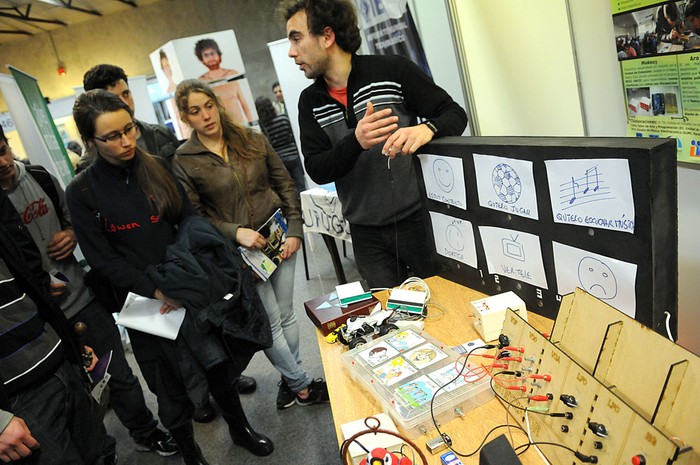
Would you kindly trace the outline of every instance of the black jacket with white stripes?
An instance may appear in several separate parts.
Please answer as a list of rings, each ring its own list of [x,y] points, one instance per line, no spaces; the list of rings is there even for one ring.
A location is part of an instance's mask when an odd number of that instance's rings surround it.
[[[388,169],[387,158],[381,155],[382,143],[364,151],[353,133],[359,119],[364,116],[369,100],[373,103],[375,111],[391,107],[392,114],[399,117],[399,128],[417,124],[419,118],[430,119],[438,130],[437,137],[462,135],[467,123],[466,113],[443,89],[439,87],[416,65],[407,59],[399,56],[367,56],[353,55],[347,87],[347,108],[331,97],[322,76],[302,92],[299,103],[299,119],[302,147],[307,173],[318,184],[335,181],[345,218],[352,224],[371,226],[382,226],[404,219],[421,207],[416,173],[410,157],[400,156],[394,158]]]

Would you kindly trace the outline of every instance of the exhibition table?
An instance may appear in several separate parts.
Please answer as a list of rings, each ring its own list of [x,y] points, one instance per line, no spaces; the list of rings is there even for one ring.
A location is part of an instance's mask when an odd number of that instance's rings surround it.
[[[340,356],[348,349],[340,343],[331,344],[327,343],[324,336],[317,329],[317,338],[330,396],[332,413],[339,445],[343,440],[341,425],[348,422],[374,415],[383,411],[380,403],[361,385],[355,382],[343,365]],[[469,303],[486,295],[439,277],[433,277],[426,280],[431,292],[431,302],[437,304],[445,310],[443,315],[437,306],[429,306],[428,316],[425,320],[425,332],[448,346],[455,346],[480,337],[474,328]],[[458,451],[464,453],[472,452],[482,441],[492,427],[506,423],[507,411],[496,398],[466,413],[465,417],[454,419],[440,428],[453,439],[453,447]],[[424,451],[430,465],[440,465],[440,454],[432,455],[426,450],[425,442],[438,434],[433,430],[413,441]],[[528,313],[529,321],[532,326],[543,332],[550,332],[554,322],[536,314]],[[542,463],[535,450],[531,448],[520,457],[524,465]],[[464,465],[479,464],[479,453],[471,457],[461,459]],[[514,430],[512,434],[516,444],[526,443],[525,435]],[[493,439],[503,433],[508,434],[506,428],[501,428],[488,439]],[[389,293],[385,291],[375,295],[384,303]],[[511,419],[509,424],[517,424]],[[416,454],[416,463],[420,462]]]

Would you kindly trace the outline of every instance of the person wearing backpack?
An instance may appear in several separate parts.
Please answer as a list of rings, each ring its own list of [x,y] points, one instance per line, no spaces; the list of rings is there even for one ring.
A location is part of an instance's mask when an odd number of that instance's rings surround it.
[[[82,321],[89,328],[84,342],[100,357],[112,350],[112,359],[110,363],[110,402],[117,416],[124,426],[128,428],[138,450],[153,451],[162,456],[169,456],[178,452],[177,446],[170,435],[157,427],[157,421],[146,405],[142,389],[126,360],[118,330],[110,313],[92,293],[84,283],[85,273],[73,255],[77,243],[64,197],[64,193],[57,180],[39,165],[26,165],[16,160],[0,126],[0,185],[11,201],[41,254],[43,269],[53,276],[51,287],[51,295],[71,324]],[[114,451],[114,440],[105,445],[104,456],[110,456]]]

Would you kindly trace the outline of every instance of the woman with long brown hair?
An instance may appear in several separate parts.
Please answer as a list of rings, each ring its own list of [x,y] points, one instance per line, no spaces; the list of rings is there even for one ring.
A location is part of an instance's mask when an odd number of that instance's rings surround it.
[[[196,214],[180,185],[164,165],[136,145],[137,130],[131,109],[116,96],[101,89],[87,92],[78,97],[73,109],[74,119],[86,147],[98,153],[95,162],[68,186],[66,198],[78,239],[87,261],[117,290],[128,291],[163,302],[161,314],[182,306],[159,290],[148,270],[164,262],[167,247],[175,241],[179,225],[188,217]],[[255,432],[249,425],[239,399],[235,384],[237,373],[220,340],[213,334],[199,334],[196,341],[183,336],[184,323],[175,341],[130,329],[131,340],[134,353],[149,387],[157,396],[161,422],[172,433],[187,465],[207,465],[194,439],[192,420],[193,407],[187,395],[185,378],[189,365],[198,363],[204,367],[211,392],[224,413],[233,441],[257,455],[267,455],[273,452],[273,444],[268,438]]]
[[[299,195],[285,167],[264,136],[248,128],[235,124],[211,88],[203,81],[191,79],[178,84],[175,97],[181,119],[193,128],[192,136],[178,150],[173,160],[173,171],[182,183],[192,203],[201,215],[211,220],[227,238],[244,248],[263,249],[268,241],[258,230],[280,208],[286,219],[288,228],[285,241],[281,249],[282,261],[269,279],[258,283],[257,288],[271,324],[273,341],[271,348],[265,350],[265,354],[282,376],[279,386],[277,408],[284,409],[296,404],[305,405],[328,402],[325,382],[321,379],[313,379],[302,369],[299,351],[299,330],[293,306],[293,293],[296,253],[300,247],[303,234]]]

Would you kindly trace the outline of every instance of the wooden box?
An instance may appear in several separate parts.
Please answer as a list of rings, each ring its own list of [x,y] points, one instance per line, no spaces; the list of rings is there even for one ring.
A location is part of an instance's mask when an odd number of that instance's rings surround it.
[[[315,326],[319,328],[324,336],[332,332],[345,322],[351,315],[368,315],[379,301],[373,296],[369,300],[353,303],[342,307],[335,292],[305,302],[304,305],[307,315],[311,320]]]

